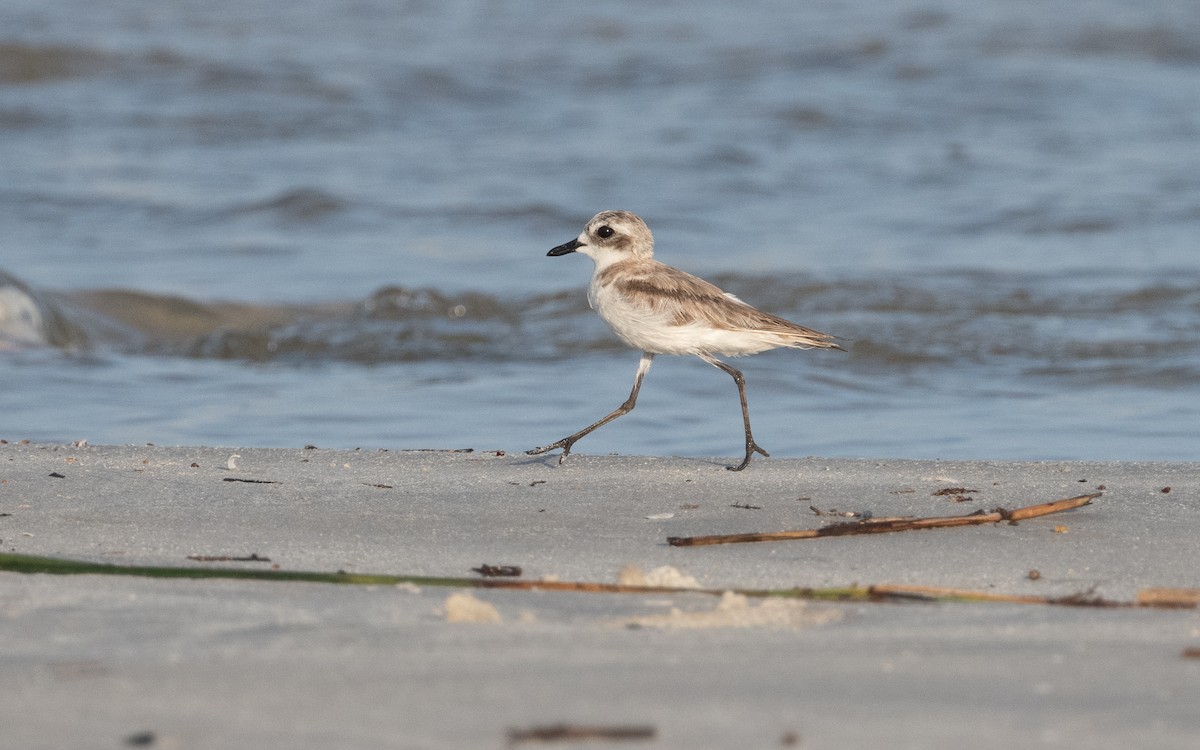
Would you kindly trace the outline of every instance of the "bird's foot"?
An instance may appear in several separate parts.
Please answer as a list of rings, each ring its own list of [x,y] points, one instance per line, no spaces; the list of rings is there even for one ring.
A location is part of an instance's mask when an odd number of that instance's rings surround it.
[[[563,463],[575,441],[568,438],[564,438],[549,445],[525,451],[527,455],[539,455],[547,453],[553,450],[561,448],[563,452],[559,455],[558,460],[559,466]]]
[[[742,462],[736,466],[727,466],[726,469],[732,471],[740,471],[746,468],[749,464],[754,453],[758,453],[765,457],[769,457],[769,453],[756,444],[751,438],[747,443],[745,456]]]

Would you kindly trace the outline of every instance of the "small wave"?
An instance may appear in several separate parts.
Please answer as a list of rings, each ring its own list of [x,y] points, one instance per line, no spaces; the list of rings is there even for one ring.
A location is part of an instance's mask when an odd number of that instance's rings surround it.
[[[72,324],[58,306],[11,275],[0,270],[0,349],[7,349],[40,346],[52,346],[67,349],[82,347],[86,342],[86,338],[80,328]]]
[[[573,211],[567,211],[552,204],[539,202],[530,202],[521,204],[505,205],[461,204],[439,204],[435,206],[407,205],[403,204],[388,207],[387,212],[390,216],[406,218],[436,218],[444,220],[468,221],[489,220],[520,221],[533,222],[543,226],[561,229],[563,225],[571,226],[584,222],[588,217]]]
[[[91,49],[62,45],[46,45],[42,46],[16,43],[0,43],[0,84],[27,85],[68,78],[92,75],[113,65],[114,59],[111,55]]]
[[[228,209],[226,213],[233,216],[259,215],[263,214],[290,221],[315,221],[346,210],[349,203],[337,196],[315,188],[302,187],[284,192],[272,198],[251,202]]]
[[[826,282],[801,276],[762,277],[731,275],[716,277],[723,287],[761,307],[840,337],[851,355],[836,365],[861,377],[900,376],[958,368],[1036,379],[1068,379],[1081,385],[1122,382],[1162,388],[1200,382],[1200,285],[1154,278],[1122,286],[1077,276],[1039,277],[967,272],[903,278],[852,278]],[[203,301],[121,290],[79,292],[42,298],[10,278],[10,297],[0,299],[8,313],[8,340],[40,340],[55,346],[77,346],[82,342],[128,354],[307,365],[334,362],[366,364],[442,361],[562,360],[593,352],[619,352],[624,348],[588,307],[582,290],[514,297],[387,285],[360,301],[312,305],[267,305]]]
[[[1193,64],[1200,63],[1200,38],[1194,25],[1171,27],[1160,25],[1125,28],[1096,26],[1083,30],[1070,46],[1077,54],[1119,56],[1144,58],[1160,62]]]
[[[44,128],[54,123],[56,118],[43,114],[28,107],[11,109],[0,108],[0,131],[13,131],[32,130],[36,128]]]

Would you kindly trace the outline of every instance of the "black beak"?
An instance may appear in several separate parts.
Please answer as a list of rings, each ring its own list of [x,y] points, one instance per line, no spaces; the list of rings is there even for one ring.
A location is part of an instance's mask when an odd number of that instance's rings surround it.
[[[577,248],[581,247],[584,243],[580,242],[577,238],[568,242],[553,248],[547,254],[547,256],[559,256],[575,252]]]

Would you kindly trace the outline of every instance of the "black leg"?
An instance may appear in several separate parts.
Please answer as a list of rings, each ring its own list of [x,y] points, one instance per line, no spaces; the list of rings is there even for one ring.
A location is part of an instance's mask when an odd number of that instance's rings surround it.
[[[571,435],[547,446],[525,451],[529,455],[538,455],[559,448],[563,451],[559,457],[559,465],[565,460],[575,442],[588,434],[634,409],[639,391],[644,377],[652,363],[655,354],[643,353],[635,377],[634,384],[628,399],[607,416]]]
[[[723,370],[733,378],[738,389],[745,430],[745,446],[746,452],[743,460],[739,465],[725,467],[732,471],[741,471],[750,463],[753,453],[757,452],[765,457],[770,455],[754,442],[752,435],[745,391],[745,382],[743,374],[738,370],[707,354],[699,354],[698,356],[705,361]]]

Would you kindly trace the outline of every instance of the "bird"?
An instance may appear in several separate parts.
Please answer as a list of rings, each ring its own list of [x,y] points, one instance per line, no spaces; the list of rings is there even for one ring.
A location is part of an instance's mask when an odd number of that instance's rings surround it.
[[[588,434],[633,410],[644,378],[657,354],[694,355],[730,375],[737,386],[744,424],[745,454],[739,465],[725,467],[733,472],[747,468],[754,454],[770,455],[753,440],[742,372],[713,356],[739,357],[777,348],[845,350],[831,336],[757,309],[703,279],[653,259],[654,237],[643,219],[631,211],[615,210],[596,213],[578,237],[551,249],[546,256],[555,257],[578,253],[591,257],[595,266],[588,290],[589,304],[623,342],[642,353],[629,397],[611,413],[575,433],[550,444],[526,451],[528,455],[540,455],[560,448],[559,465],[566,459],[575,443]]]

